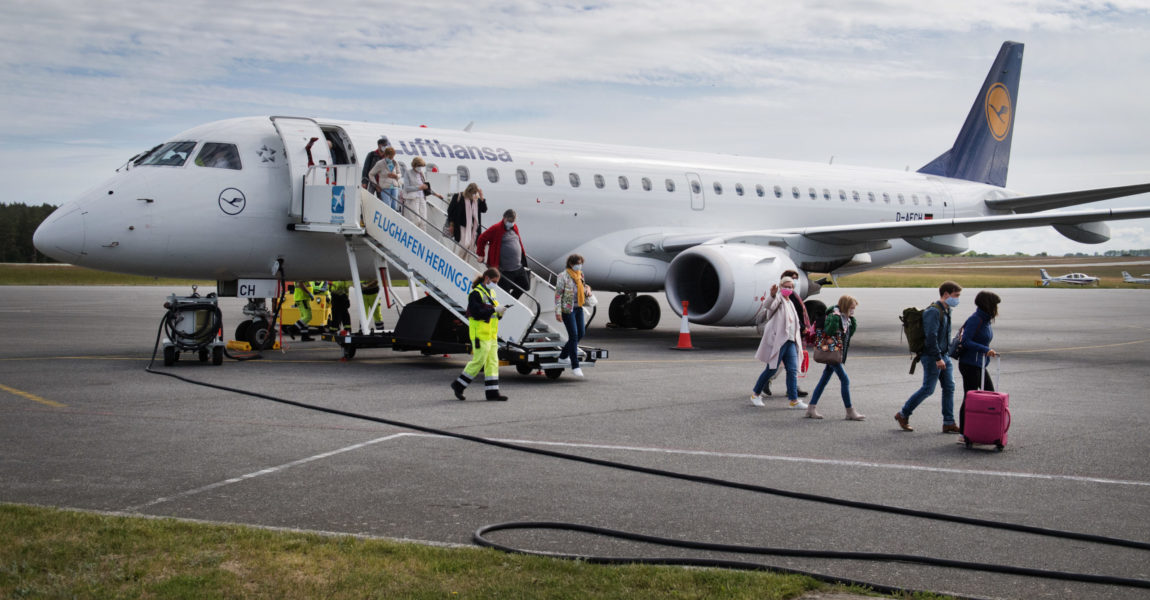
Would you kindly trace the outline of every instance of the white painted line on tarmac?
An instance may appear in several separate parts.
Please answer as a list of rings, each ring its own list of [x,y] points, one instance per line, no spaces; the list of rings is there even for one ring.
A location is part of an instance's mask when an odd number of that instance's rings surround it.
[[[158,498],[140,505],[125,508],[122,512],[133,513],[155,505],[185,498],[258,477],[275,473],[286,469],[366,447],[375,444],[414,434],[406,433],[400,433],[367,441],[276,466],[267,468],[183,492],[170,496]]]
[[[500,442],[527,445],[563,447],[700,456],[723,458],[733,458],[839,466],[862,467],[952,474],[1060,481],[1150,487],[1150,482],[1081,476],[1060,475],[1007,471],[974,470],[864,461],[860,461],[736,453],[627,446],[523,440],[499,439]],[[431,437],[442,437],[428,434],[410,434]]]

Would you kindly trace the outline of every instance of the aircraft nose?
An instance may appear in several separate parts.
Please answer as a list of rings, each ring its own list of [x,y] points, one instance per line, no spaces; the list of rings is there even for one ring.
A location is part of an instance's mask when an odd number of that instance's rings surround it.
[[[84,255],[85,236],[84,217],[84,211],[79,207],[73,207],[69,209],[65,207],[57,210],[41,223],[34,233],[33,240],[34,245],[41,253],[63,262],[74,264],[80,264]]]

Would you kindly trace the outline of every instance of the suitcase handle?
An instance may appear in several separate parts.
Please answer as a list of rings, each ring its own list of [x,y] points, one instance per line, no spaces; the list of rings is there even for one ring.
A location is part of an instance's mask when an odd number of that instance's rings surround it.
[[[989,360],[980,361],[982,364],[981,375],[978,388],[981,392],[985,386],[986,376],[986,365]],[[1001,355],[997,353],[995,357],[996,361],[996,378],[999,383],[997,389],[1001,390]]]
[[[1004,433],[1009,431],[1011,424],[1012,420],[1011,415],[1009,408],[1006,408],[1005,410],[1006,420],[1007,418],[1006,426],[1004,430]]]

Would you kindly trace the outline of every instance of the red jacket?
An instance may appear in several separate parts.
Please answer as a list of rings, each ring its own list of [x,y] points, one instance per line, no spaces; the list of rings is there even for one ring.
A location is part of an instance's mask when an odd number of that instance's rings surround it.
[[[478,238],[476,242],[476,253],[480,260],[484,260],[485,253],[487,256],[486,264],[490,267],[499,268],[502,239],[506,232],[505,221],[501,220],[496,224],[486,229]],[[523,266],[526,266],[526,253],[523,247],[522,240],[517,225],[513,225],[512,229],[519,237],[519,244],[521,248]],[[490,253],[486,253],[486,248],[490,243]]]

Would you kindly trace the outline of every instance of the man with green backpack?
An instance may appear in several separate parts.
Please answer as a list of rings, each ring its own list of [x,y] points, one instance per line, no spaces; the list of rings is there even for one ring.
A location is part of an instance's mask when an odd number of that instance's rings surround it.
[[[962,287],[953,281],[945,281],[939,287],[940,299],[922,311],[920,323],[915,323],[909,309],[904,312],[904,330],[907,334],[908,343],[923,368],[923,382],[920,388],[910,396],[901,409],[894,417],[901,428],[907,431],[915,430],[909,424],[910,415],[923,401],[934,393],[936,384],[942,383],[942,401],[943,433],[961,433],[953,415],[954,387],[953,371],[948,354],[951,325],[951,309],[957,306]],[[921,349],[917,348],[919,335],[921,335]],[[912,362],[911,374],[915,368]],[[921,323],[921,328],[915,327]]]

